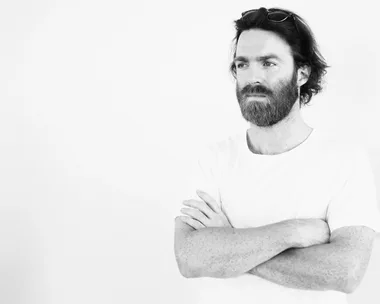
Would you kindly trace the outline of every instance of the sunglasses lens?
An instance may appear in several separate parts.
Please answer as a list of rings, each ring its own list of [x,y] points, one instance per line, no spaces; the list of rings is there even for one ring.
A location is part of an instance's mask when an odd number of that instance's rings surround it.
[[[242,17],[244,17],[248,15],[253,15],[259,10],[256,9],[252,10],[246,11],[242,13]]]
[[[276,22],[281,22],[288,18],[291,15],[287,14],[289,13],[278,11],[274,12],[269,12],[268,15],[268,20]]]

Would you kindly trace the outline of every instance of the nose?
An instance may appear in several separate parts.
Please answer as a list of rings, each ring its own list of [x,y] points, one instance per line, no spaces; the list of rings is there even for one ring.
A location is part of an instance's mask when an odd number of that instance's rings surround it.
[[[246,81],[248,81],[253,84],[254,83],[263,83],[264,77],[264,70],[259,67],[256,65],[252,64],[247,70]]]

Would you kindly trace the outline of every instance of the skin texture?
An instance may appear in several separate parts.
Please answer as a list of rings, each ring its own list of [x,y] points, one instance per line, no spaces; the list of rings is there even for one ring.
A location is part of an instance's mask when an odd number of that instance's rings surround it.
[[[294,226],[284,222],[269,225],[256,228],[240,229],[236,229],[227,227],[214,227],[204,228],[186,233],[187,228],[183,226],[179,218],[176,223],[177,237],[181,237],[176,244],[176,251],[177,261],[180,266],[181,273],[186,277],[203,277],[226,278],[235,277],[243,274],[247,272],[252,268],[268,260],[288,248],[295,246],[294,235],[293,237]]]
[[[375,232],[370,228],[362,226],[341,227],[332,233],[330,243],[298,249],[292,248],[283,252],[270,260],[250,270],[249,273],[278,284],[288,287],[300,289],[317,290],[329,290],[332,286],[336,286],[336,290],[347,293],[352,293],[358,286],[364,275],[368,265],[372,249],[375,236]]]
[[[295,225],[296,221],[287,221],[251,229],[236,229],[231,226],[222,210],[218,208],[215,200],[206,193],[199,192],[200,200],[185,201],[184,205],[193,207],[181,209],[186,216],[176,217],[175,222],[175,252],[179,268],[182,275],[188,278],[204,277],[227,278],[239,276],[245,272],[284,286],[297,289],[318,290],[333,290],[351,294],[356,289],[363,277],[369,261],[375,236],[375,232],[371,229],[363,226],[350,226],[337,229],[327,239],[323,229],[311,222],[308,226]]]

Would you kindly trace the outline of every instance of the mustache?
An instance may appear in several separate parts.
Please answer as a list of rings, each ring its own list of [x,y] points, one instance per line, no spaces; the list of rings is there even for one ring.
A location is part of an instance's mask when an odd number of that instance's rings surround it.
[[[247,85],[241,90],[241,94],[243,95],[248,94],[264,94],[271,95],[272,93],[270,90],[265,87],[261,85],[257,85],[255,86],[251,85]]]

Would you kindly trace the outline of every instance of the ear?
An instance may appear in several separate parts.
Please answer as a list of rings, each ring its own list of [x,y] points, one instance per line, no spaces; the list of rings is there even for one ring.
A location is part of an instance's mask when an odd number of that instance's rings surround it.
[[[305,65],[298,68],[297,75],[297,83],[299,87],[303,85],[308,81],[311,71],[311,70],[310,66],[306,65]]]

